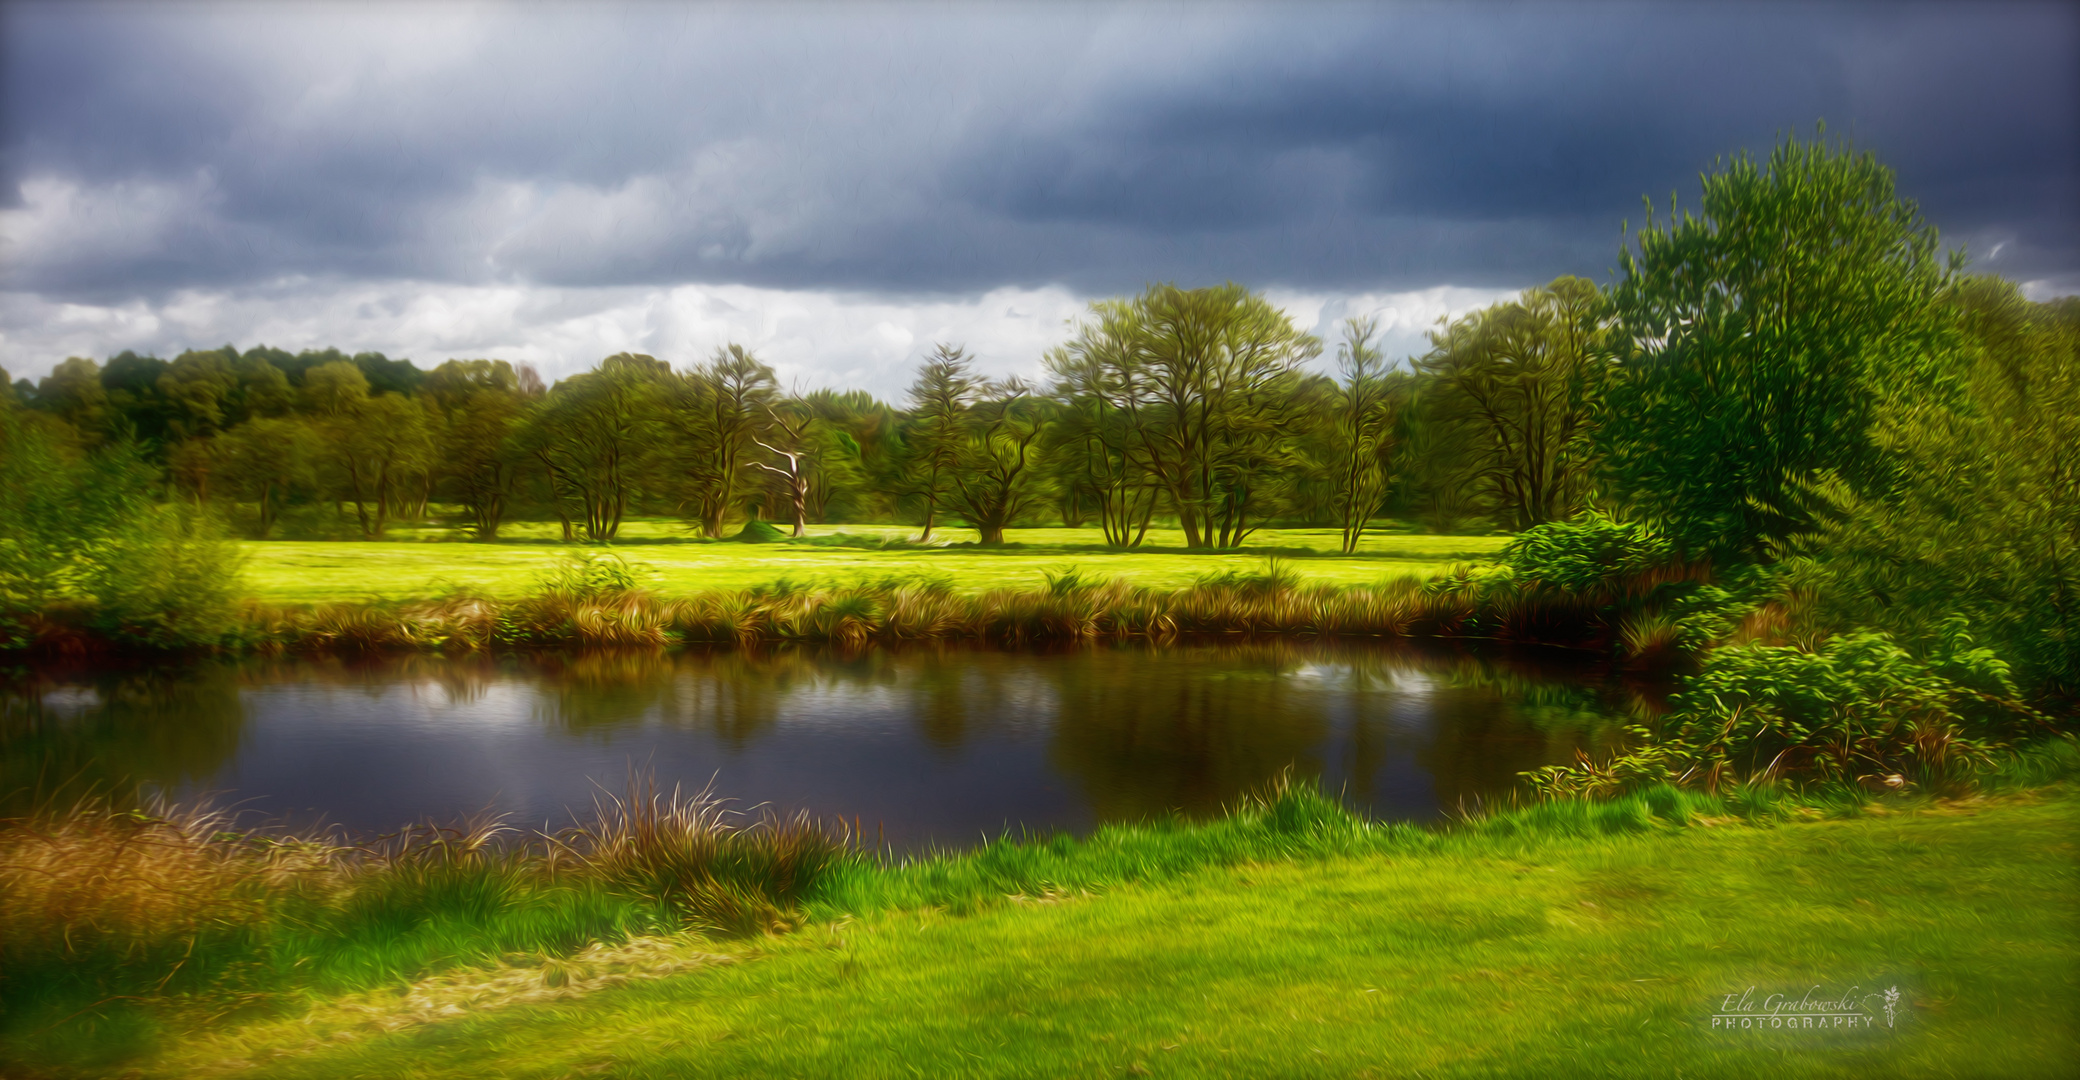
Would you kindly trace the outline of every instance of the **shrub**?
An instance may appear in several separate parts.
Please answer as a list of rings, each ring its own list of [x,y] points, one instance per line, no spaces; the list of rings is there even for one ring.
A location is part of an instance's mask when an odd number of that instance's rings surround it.
[[[546,573],[537,579],[537,593],[541,595],[573,600],[583,600],[638,590],[651,568],[640,564],[632,564],[617,555],[580,549],[565,555]]]
[[[1633,580],[1677,561],[1671,543],[1648,526],[1638,522],[1622,522],[1592,510],[1569,521],[1544,523],[1522,532],[1504,547],[1501,559],[1518,580],[1585,596],[1609,596],[1623,593]]]
[[[234,624],[239,557],[212,517],[190,506],[156,502],[154,472],[131,444],[118,444],[86,456],[69,455],[53,436],[8,409],[0,408],[0,649],[32,647],[53,637],[69,622],[110,642],[159,648],[216,644]]]
[[[1753,644],[1717,649],[1671,699],[1672,711],[1658,724],[1632,727],[1636,746],[1607,762],[1550,767],[1526,774],[1536,789],[1555,795],[1606,793],[1660,783],[1689,784],[1713,790],[1730,781],[1844,782],[1873,788],[1954,779],[1991,762],[2008,739],[2047,727],[2046,719],[2018,701],[2006,665],[1972,644],[1960,625],[1949,650],[1930,660],[1917,659],[1884,634],[1867,631],[1838,636],[1817,650]]]
[[[739,533],[730,539],[746,543],[761,543],[783,541],[789,537],[771,524],[761,520],[755,519],[747,522]]]

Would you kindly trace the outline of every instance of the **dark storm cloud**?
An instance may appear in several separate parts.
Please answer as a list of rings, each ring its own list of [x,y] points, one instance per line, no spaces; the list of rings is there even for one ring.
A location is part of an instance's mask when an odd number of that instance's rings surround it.
[[[1721,156],[1826,122],[1892,164],[1948,238],[2003,252],[1987,267],[2022,279],[2079,273],[2076,18],[2066,6],[1824,7],[1764,4],[1658,6],[846,7],[39,6],[5,8],[6,288],[93,297],[302,275],[578,285],[721,281],[791,288],[964,291],[1052,282],[1103,292],[1162,278],[1350,289],[1522,284],[1567,272],[1602,275],[1642,194],[1695,196],[1697,174]]]

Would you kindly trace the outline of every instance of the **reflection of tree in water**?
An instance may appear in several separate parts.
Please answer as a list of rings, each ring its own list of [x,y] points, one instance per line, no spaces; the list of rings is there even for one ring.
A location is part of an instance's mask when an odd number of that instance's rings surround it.
[[[463,706],[483,701],[495,684],[509,675],[510,664],[498,656],[477,652],[455,655],[429,654],[383,654],[341,657],[321,657],[247,662],[240,667],[251,685],[275,686],[298,683],[356,692],[370,699],[379,698],[404,685],[416,696],[426,686],[438,691],[445,706]]]
[[[861,688],[893,681],[892,659],[881,650],[845,650],[783,647],[733,650],[689,650],[675,653],[641,650],[543,654],[530,659],[539,705],[556,725],[573,732],[606,732],[652,720],[676,727],[712,730],[722,744],[739,748],[774,726],[784,715],[790,697],[838,687]]]
[[[536,712],[553,725],[574,733],[591,732],[606,734],[617,728],[638,724],[665,706],[673,688],[673,656],[657,650],[606,650],[533,654],[525,658],[524,669],[534,686]]]
[[[228,663],[205,663],[71,670],[56,668],[0,669],[0,815],[18,815],[38,805],[75,799],[83,795],[105,796],[123,805],[135,802],[143,785],[166,791],[188,784],[207,785],[234,757],[244,721],[239,667]]]
[[[1326,696],[1287,677],[1307,656],[1292,644],[1276,642],[1158,651],[1132,647],[1099,648],[1045,665],[1060,705],[1051,757],[1058,768],[1080,780],[1100,820],[1130,820],[1163,815],[1174,809],[1196,816],[1215,814],[1245,793],[1266,785],[1290,765],[1301,776],[1319,776],[1322,766],[1314,753],[1331,729]]]
[[[903,657],[902,683],[907,704],[924,742],[943,753],[956,749],[969,734],[971,718],[979,711],[993,708],[985,693],[976,693],[978,683],[989,683],[991,674],[1001,674],[1003,657],[970,649],[941,648],[912,650]]]
[[[1519,771],[1573,759],[1575,750],[1605,754],[1619,742],[1626,719],[1658,708],[1661,692],[1653,687],[1620,679],[1576,656],[1531,653],[1477,655],[1448,650],[1276,640],[1172,649],[1102,648],[1039,666],[1054,682],[1060,705],[1052,757],[1057,767],[1081,780],[1095,811],[1104,820],[1142,818],[1176,809],[1195,815],[1213,813],[1290,767],[1299,776],[1323,776],[1325,749],[1341,757],[1343,790],[1354,803],[1378,805],[1375,782],[1398,757],[1428,774],[1433,794],[1445,808],[1462,798],[1495,798],[1519,787]]]
[[[498,658],[482,653],[471,653],[453,657],[414,655],[399,658],[395,674],[416,686],[430,684],[442,692],[445,704],[451,707],[478,703],[486,698],[493,686],[509,674]]]
[[[1652,685],[1620,677],[1605,665],[1584,663],[1580,658],[1536,652],[1519,652],[1490,655],[1461,655],[1437,662],[1447,688],[1437,702],[1444,719],[1417,752],[1417,760],[1432,778],[1440,805],[1449,808],[1463,802],[1505,800],[1523,792],[1520,772],[1575,760],[1577,751],[1593,757],[1606,757],[1623,742],[1625,724],[1665,709],[1665,692]]]
[[[317,686],[374,697],[408,686],[419,700],[465,706],[496,694],[531,697],[551,729],[602,738],[648,723],[708,734],[732,749],[745,747],[789,717],[812,713],[841,724],[855,711],[904,716],[925,745],[949,757],[995,733],[1028,731],[1102,821],[1216,812],[1290,767],[1300,776],[1318,776],[1333,765],[1356,802],[1384,806],[1373,786],[1409,785],[1400,803],[1429,806],[1430,789],[1447,806],[1461,796],[1493,797],[1517,787],[1519,771],[1612,748],[1626,714],[1654,708],[1660,692],[1570,657],[1273,641],[1156,649],[1125,643],[1040,653],[941,643],[852,651],[817,648],[556,653],[267,661],[72,671],[47,668],[0,674],[0,810],[12,814],[62,785],[131,799],[139,786],[204,788],[233,761],[245,720],[240,687]]]
[[[786,700],[803,689],[816,686],[823,675],[811,650],[784,648],[705,653],[691,656],[683,677],[684,695],[667,714],[677,722],[709,727],[724,745],[739,749],[780,721]]]
[[[806,699],[827,694],[843,699],[864,699],[874,690],[892,690],[928,744],[945,751],[959,747],[980,724],[990,723],[1009,710],[1030,709],[1032,656],[964,645],[926,643],[897,649],[808,646],[686,651],[681,653],[587,654],[541,660],[540,694],[561,725],[571,730],[602,729],[654,719],[677,726],[711,730],[724,745],[740,748],[806,704]]]
[[[943,754],[951,753],[986,729],[1047,725],[1057,710],[1051,683],[1036,672],[1063,662],[1041,650],[1012,651],[967,643],[935,643],[905,648],[894,656],[902,705],[925,743]]]

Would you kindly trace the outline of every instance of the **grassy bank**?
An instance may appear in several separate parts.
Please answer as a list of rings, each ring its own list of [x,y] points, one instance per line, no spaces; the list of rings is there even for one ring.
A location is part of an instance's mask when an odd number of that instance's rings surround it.
[[[778,581],[868,577],[939,577],[963,594],[1042,585],[1044,572],[1070,563],[1096,578],[1124,577],[1150,588],[1179,589],[1210,573],[1251,571],[1273,552],[1285,559],[1302,581],[1312,584],[1356,584],[1390,576],[1427,574],[1449,563],[1492,557],[1509,538],[1382,533],[1369,535],[1353,556],[1339,553],[1336,529],[1262,530],[1244,552],[1187,551],[1177,530],[1152,530],[1143,548],[1128,551],[1106,548],[1097,529],[1009,529],[1006,547],[977,548],[972,530],[939,530],[932,545],[908,545],[916,530],[893,526],[812,526],[809,541],[755,544],[705,541],[676,521],[632,521],[614,550],[641,566],[645,586],[667,595],[754,588]],[[529,594],[568,548],[553,542],[553,526],[513,527],[500,543],[414,542],[449,538],[445,533],[403,534],[393,542],[243,542],[246,595],[273,604],[424,600],[461,590],[512,600]]]
[[[1384,579],[1365,585],[1305,584],[1287,563],[1259,562],[1251,570],[1223,572],[1175,589],[1146,586],[1123,577],[1095,578],[1078,566],[1053,566],[1036,586],[968,592],[945,577],[891,577],[776,584],[740,590],[714,590],[677,597],[635,587],[619,563],[569,571],[569,580],[515,600],[459,591],[435,600],[307,605],[247,604],[235,642],[264,650],[474,649],[497,646],[664,646],[680,644],[743,645],[787,640],[862,645],[872,642],[963,639],[1010,645],[1130,637],[1161,641],[1192,634],[1274,634],[1475,637],[1596,647],[1634,644],[1594,598],[1488,583],[1464,570]]]
[[[331,1045],[267,1062],[257,1070],[276,1077],[1049,1076],[2061,1076],[2080,1051],[2073,1020],[2080,1007],[2073,803],[2064,801],[1764,829],[1722,828],[1516,848],[1470,844],[1448,852],[1208,868],[1173,880],[1001,906],[969,918],[905,911],[802,937],[759,960],[571,1001],[489,1013]],[[1863,1039],[1737,1037],[1712,1032],[1709,1017],[1729,993],[1904,988],[1905,1026]],[[208,1044],[172,1058],[174,1072],[229,1050],[253,1061],[279,1033],[254,1031],[251,1044]]]
[[[63,821],[7,832],[6,1054],[56,1073],[141,1068],[146,1076],[250,1070],[257,1075],[904,1075],[1258,1074],[1396,1075],[1557,1068],[1586,1051],[1642,1075],[1707,1061],[1694,1075],[1799,1075],[1873,1066],[1910,1076],[1990,1061],[2005,1076],[2066,1055],[2079,991],[2073,802],[2058,786],[1990,802],[1656,789],[1609,801],[1545,803],[1441,831],[1363,822],[1306,788],[1279,792],[1206,825],[1160,822],[890,864],[809,830],[731,832],[697,809],[620,816],[558,850],[453,841],[375,852],[272,843],[134,819],[72,819],[80,846],[70,893],[54,905],[49,878],[20,871],[29,855],[65,841]],[[1717,1045],[1701,1027],[1721,995],[1753,985],[1795,990],[1884,978],[1908,988],[1914,1023],[1895,1039],[1806,1051]],[[1994,788],[2072,773],[2067,753],[2036,758]]]

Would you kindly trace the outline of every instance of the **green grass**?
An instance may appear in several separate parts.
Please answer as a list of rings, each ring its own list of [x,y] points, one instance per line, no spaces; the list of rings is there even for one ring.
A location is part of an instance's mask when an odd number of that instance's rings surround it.
[[[268,1077],[833,1076],[2060,1076],[2080,1054],[2080,873],[2075,872],[2080,803],[2055,793],[1760,827],[1693,817],[1688,828],[1650,816],[1655,798],[1560,807],[1449,837],[1324,820],[1279,821],[1280,807],[1206,827],[1114,830],[1081,845],[1017,845],[838,883],[810,930],[763,943],[755,960],[550,1004],[516,1006],[321,1046],[294,1024],[175,1046],[145,1072],[182,1076],[235,1050]],[[1727,993],[1898,984],[1912,1003],[1899,1031],[1863,1040],[1741,1041],[1712,1033],[1708,1017]],[[1706,807],[1696,798],[1666,795],[1660,812],[1679,819]],[[870,909],[856,922],[837,918],[832,903]],[[1323,818],[1308,799],[1287,801],[1303,818]]]
[[[1392,532],[1370,534],[1352,557],[1339,554],[1335,529],[1266,530],[1254,535],[1250,548],[1234,552],[1186,552],[1179,531],[1152,529],[1144,547],[1128,553],[1105,548],[1097,529],[1010,529],[1004,549],[958,546],[976,539],[972,530],[940,529],[933,538],[950,546],[875,548],[879,539],[915,537],[914,528],[867,525],[812,526],[813,537],[859,536],[860,547],[712,542],[696,537],[678,521],[645,519],[626,523],[616,552],[655,571],[650,586],[668,595],[750,587],[791,579],[932,575],[948,577],[963,592],[1044,585],[1044,572],[1074,563],[1088,578],[1124,577],[1148,587],[1180,588],[1209,573],[1259,570],[1267,553],[1278,552],[1305,583],[1353,584],[1406,574],[1424,574],[1454,562],[1490,558],[1509,539],[1503,536],[1440,536]],[[400,531],[395,540],[376,542],[242,542],[249,598],[278,604],[431,597],[462,586],[505,599],[532,593],[537,580],[568,548],[552,541],[560,534],[555,524],[519,523],[498,544],[447,542],[444,530]]]

